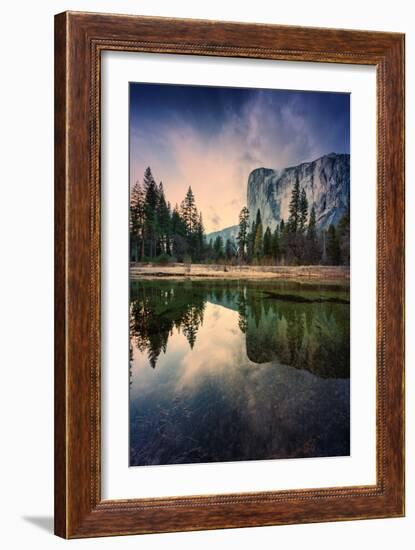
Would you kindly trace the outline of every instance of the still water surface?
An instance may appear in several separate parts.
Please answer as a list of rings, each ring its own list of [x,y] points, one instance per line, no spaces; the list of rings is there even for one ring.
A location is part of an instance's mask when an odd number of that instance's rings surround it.
[[[349,315],[349,288],[336,285],[301,285],[293,282],[189,281],[131,281],[130,294],[130,466],[346,455],[350,453]]]

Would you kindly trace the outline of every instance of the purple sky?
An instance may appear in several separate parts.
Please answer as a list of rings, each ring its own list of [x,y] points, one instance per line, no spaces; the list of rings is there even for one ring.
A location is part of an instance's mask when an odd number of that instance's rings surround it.
[[[173,205],[181,202],[190,184],[195,195],[197,207],[203,212],[206,233],[237,224],[239,211],[246,203],[247,182],[250,171],[261,166],[279,169],[315,159],[330,152],[350,153],[350,114],[348,94],[236,88],[226,88],[130,83],[130,183],[141,182],[145,168],[150,165],[156,181],[163,181],[167,199]]]

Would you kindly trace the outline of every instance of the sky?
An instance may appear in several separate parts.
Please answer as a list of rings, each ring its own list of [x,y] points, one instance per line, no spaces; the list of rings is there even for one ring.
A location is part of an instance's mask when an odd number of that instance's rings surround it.
[[[181,202],[189,186],[192,187],[198,209],[202,212],[206,233],[237,224],[240,210],[246,203],[248,174],[257,167],[280,169],[316,159],[331,152],[350,153],[350,95],[341,93],[179,85],[130,83],[130,186],[143,179],[144,170],[149,165],[157,182],[162,181],[167,199],[173,207]]]

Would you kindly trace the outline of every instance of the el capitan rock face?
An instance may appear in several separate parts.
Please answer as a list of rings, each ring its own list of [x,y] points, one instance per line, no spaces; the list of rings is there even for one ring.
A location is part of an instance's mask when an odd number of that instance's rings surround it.
[[[310,211],[314,203],[316,211],[318,229],[327,229],[330,224],[337,225],[347,209],[349,203],[350,189],[350,155],[331,153],[316,160],[280,170],[261,168],[256,169],[251,172],[248,179],[247,198],[247,205],[250,212],[250,222],[254,221],[259,208],[264,229],[269,226],[272,231],[283,218],[286,223],[289,216],[289,205],[294,184],[298,177],[300,189],[305,189]]]

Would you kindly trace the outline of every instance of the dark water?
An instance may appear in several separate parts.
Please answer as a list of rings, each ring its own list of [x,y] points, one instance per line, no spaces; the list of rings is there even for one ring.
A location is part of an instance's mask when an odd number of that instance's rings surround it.
[[[192,281],[161,281],[131,281],[130,320],[130,466],[146,465],[349,455],[350,450],[349,317],[349,291],[346,287],[301,285],[292,282]]]

